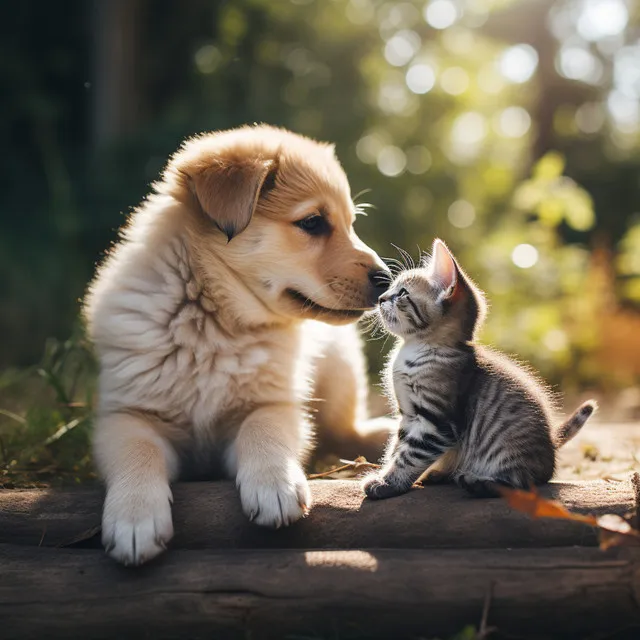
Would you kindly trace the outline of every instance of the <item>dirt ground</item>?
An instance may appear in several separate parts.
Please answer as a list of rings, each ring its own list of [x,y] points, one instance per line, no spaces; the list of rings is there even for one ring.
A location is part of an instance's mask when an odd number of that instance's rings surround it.
[[[573,480],[608,479],[613,481],[626,479],[631,471],[640,471],[640,422],[598,422],[597,417],[593,422],[589,422],[575,438],[560,450],[556,479],[563,480]]]

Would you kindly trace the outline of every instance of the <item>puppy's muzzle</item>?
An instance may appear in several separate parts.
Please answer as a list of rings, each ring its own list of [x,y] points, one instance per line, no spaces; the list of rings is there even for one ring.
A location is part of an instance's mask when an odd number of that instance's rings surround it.
[[[373,269],[368,272],[369,286],[368,302],[372,307],[376,305],[380,297],[386,292],[390,285],[391,281],[391,276],[389,271],[381,269]]]

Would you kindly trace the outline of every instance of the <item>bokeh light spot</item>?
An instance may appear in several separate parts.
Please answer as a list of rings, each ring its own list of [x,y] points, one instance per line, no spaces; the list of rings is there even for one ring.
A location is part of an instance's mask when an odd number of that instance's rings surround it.
[[[454,24],[458,17],[458,7],[450,0],[433,0],[424,8],[424,17],[426,22],[432,27],[439,30],[445,29]]]
[[[421,41],[420,37],[416,32],[409,30],[403,30],[398,32],[386,42],[384,53],[386,61],[393,66],[403,66],[409,62],[415,55],[421,46]]]
[[[499,61],[499,67],[502,74],[506,79],[514,83],[523,83],[529,80],[536,70],[538,63],[538,55],[535,49],[529,45],[525,44],[519,44],[506,49],[503,53]]]
[[[550,351],[554,352],[563,351],[568,347],[568,341],[566,333],[560,329],[550,329],[545,335],[543,339],[544,346]]]
[[[640,105],[637,100],[631,99],[618,91],[614,91],[609,94],[607,101],[607,106],[617,128],[624,133],[635,133],[640,125]]]
[[[615,56],[614,63],[614,82],[616,87],[621,93],[630,98],[640,99],[640,44],[632,47],[626,47],[619,50]]]
[[[467,112],[457,117],[454,122],[451,130],[449,154],[450,159],[459,164],[463,164],[473,160],[479,153],[483,142],[487,133],[487,125],[485,117],[481,114],[477,112]]]
[[[452,131],[452,138],[456,141],[462,143],[466,142],[472,145],[482,141],[486,135],[486,122],[484,116],[477,112],[468,112],[461,115],[455,120]]]
[[[621,33],[627,25],[629,17],[629,13],[626,4],[621,0],[586,0],[583,10],[578,18],[577,29],[580,35],[587,40],[591,41],[595,41]]]
[[[525,135],[531,127],[531,118],[529,114],[524,108],[517,106],[510,106],[505,109],[498,115],[495,123],[495,127],[498,133],[503,136],[509,138],[519,138]]]
[[[356,154],[361,161],[367,164],[376,164],[379,153],[386,145],[386,141],[384,137],[378,133],[373,132],[362,137],[356,144]]]
[[[450,223],[455,227],[461,229],[467,228],[472,225],[476,217],[475,209],[472,204],[465,200],[460,199],[452,203],[448,210],[448,218]]]
[[[515,247],[512,253],[512,260],[515,265],[520,268],[525,269],[533,267],[537,263],[539,255],[537,249],[533,246],[529,244],[520,244]]]
[[[383,148],[378,155],[377,164],[379,171],[384,175],[390,177],[395,177],[403,173],[406,167],[406,155],[399,147],[388,145]]]
[[[378,101],[378,105],[384,113],[395,115],[403,115],[409,112],[409,95],[406,90],[404,82],[401,74],[394,74],[385,81],[379,86]]]
[[[556,61],[556,67],[559,73],[566,78],[596,84],[603,78],[603,68],[601,63],[590,51],[585,48],[577,46],[570,46],[568,47],[563,47],[558,54]]]
[[[435,86],[435,72],[429,64],[420,63],[410,67],[406,75],[406,83],[408,87],[413,93],[420,94],[424,94],[430,91]]]
[[[199,72],[205,75],[214,73],[222,60],[222,55],[218,48],[212,45],[204,45],[197,50],[194,57],[196,66]]]

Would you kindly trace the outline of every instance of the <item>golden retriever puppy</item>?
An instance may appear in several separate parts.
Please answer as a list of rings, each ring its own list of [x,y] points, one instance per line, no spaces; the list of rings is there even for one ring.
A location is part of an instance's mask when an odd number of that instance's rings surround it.
[[[245,514],[259,525],[278,527],[298,521],[312,505],[302,463],[311,438],[311,420],[336,443],[353,439],[366,412],[366,376],[358,337],[353,324],[386,288],[389,276],[378,256],[360,241],[353,228],[355,211],[346,177],[330,146],[266,125],[201,135],[188,141],[170,160],[154,190],[132,216],[91,285],[85,303],[86,319],[101,365],[94,443],[96,461],[107,487],[103,516],[103,543],[112,557],[126,564],[140,564],[159,554],[173,535],[170,482],[180,476],[234,477]]]

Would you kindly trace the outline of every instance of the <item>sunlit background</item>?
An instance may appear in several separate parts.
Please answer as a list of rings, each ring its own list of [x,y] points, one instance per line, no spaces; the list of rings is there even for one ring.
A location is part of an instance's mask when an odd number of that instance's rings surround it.
[[[640,374],[640,6],[634,0],[432,0],[425,2],[358,0],[189,0],[74,0],[63,4],[28,0],[2,3],[0,25],[1,112],[3,187],[0,191],[0,364],[4,388],[14,388],[22,370],[41,361],[48,337],[63,341],[75,331],[79,300],[96,261],[113,240],[128,210],[142,199],[168,156],[188,134],[262,120],[333,142],[351,180],[353,193],[376,207],[357,224],[360,235],[384,256],[397,257],[396,244],[416,256],[438,235],[447,241],[492,301],[484,339],[534,364],[551,383],[570,393],[592,388],[614,399],[636,387]],[[42,375],[51,377],[57,354],[75,344],[50,341]],[[372,373],[380,369],[382,342],[369,343]]]

